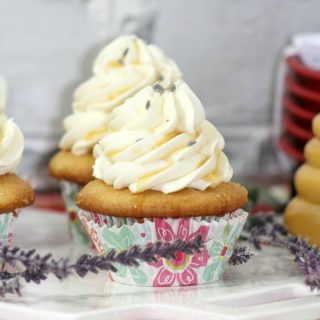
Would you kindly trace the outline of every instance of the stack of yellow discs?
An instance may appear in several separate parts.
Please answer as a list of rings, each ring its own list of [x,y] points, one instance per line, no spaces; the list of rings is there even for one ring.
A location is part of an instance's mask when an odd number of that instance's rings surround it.
[[[310,244],[314,244],[320,247],[320,113],[313,119],[313,132],[315,137],[308,142],[305,148],[304,153],[307,162],[297,170],[294,181],[297,192],[297,196],[289,203],[285,211],[285,222],[290,233],[308,239]]]

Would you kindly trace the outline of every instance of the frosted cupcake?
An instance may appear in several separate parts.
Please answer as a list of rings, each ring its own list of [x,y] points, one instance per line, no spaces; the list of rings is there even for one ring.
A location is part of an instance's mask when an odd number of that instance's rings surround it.
[[[223,151],[224,139],[214,126],[206,120],[204,110],[200,101],[185,83],[179,81],[164,88],[159,84],[145,88],[114,111],[109,125],[111,130],[94,148],[95,163],[94,168],[94,176],[96,180],[90,182],[78,193],[77,204],[82,209],[78,214],[100,253],[107,253],[112,247],[120,251],[137,244],[143,247],[158,241],[168,242],[177,239],[190,241],[200,234],[205,242],[203,253],[189,256],[179,252],[175,261],[162,259],[156,264],[142,263],[139,268],[118,266],[118,272],[112,277],[117,281],[129,284],[155,286],[193,285],[210,282],[221,278],[248,214],[241,209],[247,200],[247,191],[238,184],[230,182],[233,172],[228,160]]]
[[[103,49],[96,58],[93,67],[93,76],[77,88],[74,94],[73,109],[74,113],[64,120],[65,133],[60,142],[59,146],[61,150],[52,159],[49,166],[51,175],[60,180],[67,209],[69,213],[72,237],[78,243],[85,244],[89,241],[82,229],[81,224],[76,217],[75,195],[83,185],[92,180],[92,168],[94,161],[92,154],[93,147],[107,131],[111,112],[128,98],[147,86],[161,80],[162,84],[177,79],[181,76],[180,72],[174,62],[166,57],[158,47],[152,45],[148,45],[142,40],[133,35],[119,37]]]
[[[0,77],[0,108],[1,112],[0,117],[0,246],[11,244],[13,227],[14,222],[18,214],[18,209],[31,205],[34,201],[34,194],[29,185],[15,174],[15,171],[21,160],[24,146],[24,139],[20,130],[13,121],[2,114],[4,110],[6,99],[6,86],[4,81]],[[0,271],[3,267],[3,265],[0,258]]]

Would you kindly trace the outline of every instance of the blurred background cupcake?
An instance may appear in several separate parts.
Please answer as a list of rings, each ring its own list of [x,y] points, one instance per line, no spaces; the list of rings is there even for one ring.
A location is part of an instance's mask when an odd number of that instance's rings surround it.
[[[87,244],[89,240],[84,232],[76,214],[75,196],[82,186],[93,179],[92,174],[92,168],[94,161],[92,150],[94,146],[107,132],[111,113],[113,109],[120,105],[127,99],[143,88],[158,81],[165,84],[169,81],[174,81],[182,76],[174,62],[165,56],[159,48],[153,45],[149,45],[134,35],[118,37],[104,48],[98,55],[93,66],[93,76],[75,90],[73,104],[73,114],[66,117],[64,121],[65,133],[59,143],[60,150],[51,160],[49,166],[50,174],[61,181],[62,193],[69,216],[71,234],[76,243]]]
[[[7,87],[5,82],[0,76],[0,160],[0,245],[10,245],[12,241],[13,229],[13,225],[18,214],[18,209],[31,205],[34,201],[34,194],[31,188],[28,184],[15,174],[15,171],[21,160],[24,147],[24,139],[22,133],[12,119],[8,119],[4,114],[4,112],[6,101]],[[0,271],[5,267],[0,258],[0,260]]]

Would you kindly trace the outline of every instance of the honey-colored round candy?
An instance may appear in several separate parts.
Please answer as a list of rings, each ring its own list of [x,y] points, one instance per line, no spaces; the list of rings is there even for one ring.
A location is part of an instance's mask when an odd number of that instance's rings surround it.
[[[316,204],[320,204],[320,168],[317,168],[306,163],[300,167],[297,171],[295,175],[295,185],[298,195],[302,198],[308,201],[312,202]]]
[[[315,167],[320,168],[320,140],[316,138],[313,138],[307,143],[304,150],[304,154],[306,159],[306,162]]]
[[[319,139],[320,139],[320,112],[313,120],[312,128],[313,130],[314,135]]]
[[[290,234],[303,238],[308,239],[309,243],[315,245],[320,248],[320,205],[309,202],[302,199],[298,196],[296,197],[290,202],[285,211],[285,223],[287,227]]]

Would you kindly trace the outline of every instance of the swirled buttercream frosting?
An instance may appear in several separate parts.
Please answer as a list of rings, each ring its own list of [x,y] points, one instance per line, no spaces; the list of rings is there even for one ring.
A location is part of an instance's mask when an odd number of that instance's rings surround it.
[[[5,175],[3,174],[14,172],[21,160],[24,147],[24,138],[22,133],[18,126],[14,123],[12,119],[9,119],[3,115],[0,115],[0,175]]]
[[[186,83],[179,81],[164,88],[161,84],[146,87],[113,111],[109,125],[109,131],[94,148],[94,155],[96,159],[94,167],[94,176],[117,189],[128,188],[133,193],[138,193],[147,190],[157,190],[167,194],[187,188],[192,188],[203,190],[209,187],[214,187],[224,181],[230,181],[233,171],[226,156],[223,151],[224,145],[224,139],[212,123],[206,120],[204,110],[200,101]]]
[[[60,148],[66,150],[70,149],[75,155],[79,155],[90,152],[95,144],[105,133],[108,128],[108,115],[118,106],[124,103],[129,98],[147,86],[153,84],[158,81],[164,85],[181,77],[181,74],[174,61],[165,56],[163,52],[156,46],[147,44],[142,40],[133,35],[118,37],[103,49],[98,55],[94,63],[93,70],[93,76],[77,88],[74,93],[74,97],[72,106],[74,114],[66,118],[64,122],[64,127],[66,132],[60,141]]]

